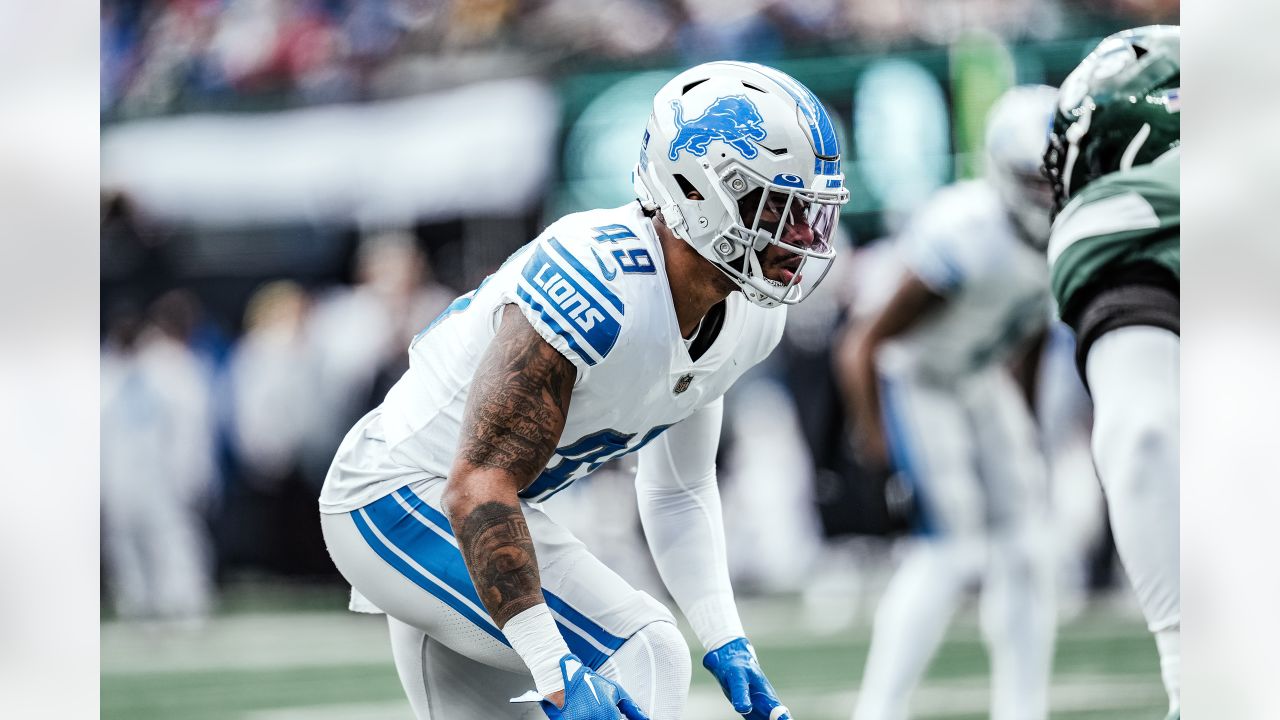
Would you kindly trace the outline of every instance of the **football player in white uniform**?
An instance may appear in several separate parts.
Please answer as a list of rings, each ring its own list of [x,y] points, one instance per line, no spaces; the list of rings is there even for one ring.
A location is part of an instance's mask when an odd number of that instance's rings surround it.
[[[873,639],[854,717],[858,720],[906,719],[909,696],[924,671],[967,587],[982,580],[982,623],[992,666],[992,719],[1005,720],[1045,718],[1054,626],[1051,559],[1042,532],[1048,518],[1045,472],[1029,408],[1005,363],[1018,346],[1044,328],[1049,317],[1048,280],[1041,253],[1048,236],[1049,187],[1037,173],[1056,92],[1047,86],[1019,86],[1002,95],[989,114],[986,136],[987,177],[943,188],[910,222],[896,245],[905,272],[884,308],[860,330],[851,332],[840,351],[841,374],[858,432],[858,447],[870,464],[894,468],[914,490],[916,532],[877,609]]]
[[[543,713],[552,718],[680,718],[690,679],[689,653],[668,609],[617,576],[539,508],[540,503],[611,459],[639,450],[638,502],[650,548],[664,582],[705,648],[704,665],[717,677],[734,710],[753,720],[790,717],[761,670],[737,613],[729,581],[714,464],[724,390],[777,344],[786,316],[778,307],[803,300],[835,257],[831,237],[846,198],[834,126],[817,98],[794,79],[769,67],[716,61],[675,76],[655,97],[634,176],[639,202],[567,216],[554,223],[473,291],[457,300],[410,344],[411,367],[382,403],[351,430],[338,451],[320,498],[322,528],[333,560],[357,592],[389,616],[396,664],[418,718],[529,718]],[[507,702],[532,685],[529,704]]]

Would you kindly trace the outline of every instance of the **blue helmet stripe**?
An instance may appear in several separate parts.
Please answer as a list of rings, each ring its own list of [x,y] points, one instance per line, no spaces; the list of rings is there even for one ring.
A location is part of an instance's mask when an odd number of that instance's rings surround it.
[[[808,124],[816,153],[823,156],[839,155],[838,137],[833,124],[824,106],[810,90],[788,75],[772,68],[756,65],[755,69],[765,73],[773,79],[796,101]],[[821,174],[839,174],[839,160],[831,161],[815,158],[814,172]]]

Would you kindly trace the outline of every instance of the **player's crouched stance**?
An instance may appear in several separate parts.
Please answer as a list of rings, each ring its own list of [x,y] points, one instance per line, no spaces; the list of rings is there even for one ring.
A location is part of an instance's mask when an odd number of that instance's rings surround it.
[[[1063,82],[1044,169],[1054,186],[1058,209],[1048,248],[1052,288],[1063,319],[1077,334],[1077,363],[1094,399],[1093,454],[1106,497],[1117,550],[1156,640],[1173,718],[1179,715],[1179,474],[1180,98],[1180,32],[1177,26],[1150,26],[1108,36]]]
[[[639,202],[562,217],[432,323],[410,346],[411,367],[382,403],[351,430],[340,447],[320,497],[321,523],[333,561],[353,587],[353,606],[387,613],[397,669],[418,719],[528,718],[676,720],[683,712],[691,670],[688,649],[667,608],[625,582],[540,509],[541,503],[611,459],[638,451],[637,498],[646,538],[664,582],[706,651],[702,664],[716,676],[735,710],[751,720],[790,718],[764,674],[743,630],[729,581],[714,461],[720,431],[723,393],[742,373],[768,355],[780,339],[786,314],[775,306],[799,302],[821,280],[834,257],[832,238],[841,205],[847,201],[834,126],[814,95],[787,75],[763,66],[726,62],[701,65],[677,76],[656,95],[634,175]]]

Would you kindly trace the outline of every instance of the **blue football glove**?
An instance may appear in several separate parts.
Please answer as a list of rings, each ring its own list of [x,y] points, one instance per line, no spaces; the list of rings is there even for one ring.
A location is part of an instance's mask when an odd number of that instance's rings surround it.
[[[511,702],[538,700],[541,708],[550,720],[618,720],[622,718],[629,720],[649,720],[623,688],[615,683],[599,675],[586,666],[574,654],[567,654],[559,661],[565,688],[564,706],[560,709],[534,691]]]
[[[736,711],[749,720],[791,720],[791,712],[778,700],[776,692],[763,673],[752,647],[746,638],[738,638],[704,655],[703,664],[718,680],[724,693]]]

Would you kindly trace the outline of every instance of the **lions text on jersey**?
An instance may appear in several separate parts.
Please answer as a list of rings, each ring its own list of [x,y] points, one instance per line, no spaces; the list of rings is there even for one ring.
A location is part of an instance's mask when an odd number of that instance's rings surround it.
[[[460,297],[410,345],[411,368],[392,389],[378,410],[385,451],[364,461],[370,472],[330,473],[320,498],[323,513],[349,512],[423,477],[446,477],[453,462],[470,385],[506,304],[515,304],[540,335],[574,364],[577,374],[565,427],[556,451],[541,474],[519,494],[529,502],[543,501],[608,461],[639,449],[665,430],[721,396],[744,371],[767,356],[780,339],[786,312],[754,306],[738,292],[726,298],[726,317],[718,337],[704,355],[692,361],[678,327],[658,236],[637,204],[570,215],[551,225],[534,241],[521,248],[475,290]]]

